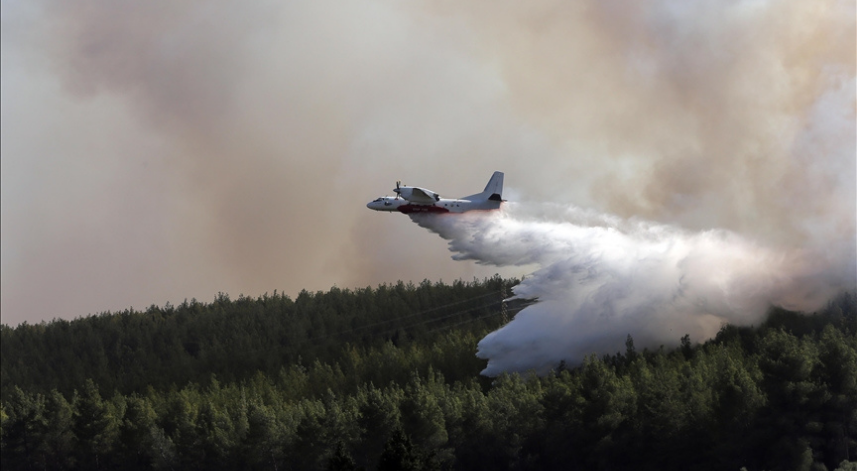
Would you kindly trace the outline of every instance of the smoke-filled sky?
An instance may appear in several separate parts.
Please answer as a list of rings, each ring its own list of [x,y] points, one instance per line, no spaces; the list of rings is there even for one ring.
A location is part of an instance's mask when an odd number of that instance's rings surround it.
[[[278,289],[288,294],[406,280],[471,278],[500,273],[521,276],[524,268],[471,256],[453,261],[444,241],[403,216],[370,212],[364,203],[391,190],[398,179],[454,197],[481,191],[494,169],[506,172],[506,199],[521,202],[514,221],[567,228],[568,218],[555,208],[584,208],[596,215],[690,234],[728,234],[770,256],[813,260],[809,286],[848,286],[854,283],[856,197],[855,192],[855,5],[853,1],[608,1],[364,1],[220,2],[2,1],[2,49],[2,322],[10,325],[190,299],[211,300],[217,292],[255,296]],[[738,251],[733,264],[757,263]]]

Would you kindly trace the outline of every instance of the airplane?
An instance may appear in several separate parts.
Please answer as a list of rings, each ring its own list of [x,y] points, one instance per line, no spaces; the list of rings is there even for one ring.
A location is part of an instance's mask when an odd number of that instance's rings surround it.
[[[449,199],[441,198],[437,193],[423,188],[406,186],[401,185],[401,182],[396,182],[396,187],[393,191],[397,194],[396,197],[380,197],[368,203],[367,208],[379,211],[396,211],[406,214],[423,214],[462,213],[473,210],[492,210],[499,209],[503,201],[502,196],[504,172],[495,171],[490,179],[483,192],[457,199]]]

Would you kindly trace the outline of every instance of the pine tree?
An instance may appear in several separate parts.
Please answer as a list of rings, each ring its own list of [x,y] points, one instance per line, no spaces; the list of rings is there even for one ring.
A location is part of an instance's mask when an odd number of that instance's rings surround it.
[[[4,405],[4,411],[8,415],[3,424],[3,433],[2,452],[0,458],[4,469],[35,469],[43,467],[44,438],[42,434],[45,428],[43,397],[36,395],[29,395],[16,386],[9,399]]]
[[[45,399],[44,422],[44,431],[46,454],[46,469],[68,469],[73,463],[74,438],[73,430],[73,410],[71,404],[57,390],[53,390]]]
[[[157,416],[149,400],[135,395],[127,398],[124,416],[120,423],[118,440],[120,448],[119,452],[122,456],[121,462],[124,469],[145,469],[150,467],[152,463],[152,451],[153,445],[152,430],[155,426]]]
[[[421,470],[420,456],[414,450],[410,438],[400,429],[396,429],[388,441],[380,458],[378,466],[378,471],[417,471]]]
[[[80,466],[92,469],[99,469],[105,465],[104,458],[112,451],[117,430],[117,424],[109,404],[103,400],[94,382],[89,378],[85,384],[82,392],[75,402],[73,418],[73,429],[76,439],[76,447],[78,463]]]
[[[327,471],[356,471],[357,469],[354,459],[345,450],[343,443],[339,441],[335,452],[328,462]]]

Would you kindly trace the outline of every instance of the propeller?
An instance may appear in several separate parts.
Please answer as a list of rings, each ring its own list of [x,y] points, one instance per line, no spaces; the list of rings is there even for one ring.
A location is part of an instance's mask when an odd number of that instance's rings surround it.
[[[397,181],[396,183],[396,187],[393,191],[397,194],[396,199],[399,199],[400,195],[400,191],[401,181]]]

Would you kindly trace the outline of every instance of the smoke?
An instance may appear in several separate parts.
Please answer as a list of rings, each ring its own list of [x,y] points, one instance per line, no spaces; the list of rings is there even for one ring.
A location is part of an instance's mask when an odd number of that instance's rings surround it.
[[[494,169],[505,171],[511,201],[550,201],[696,233],[725,229],[775,254],[810,254],[834,286],[853,277],[855,218],[855,6],[846,0],[639,1],[415,2],[371,0],[355,4],[321,0],[277,3],[153,1],[133,4],[103,0],[12,2],[0,2],[2,81],[2,186],[2,320],[11,324],[199,298],[210,299],[217,293],[257,295],[278,289],[287,293],[409,280],[492,276],[496,266],[437,258],[437,238],[414,225],[364,209],[367,201],[389,192],[397,179],[454,197],[478,192]],[[501,274],[518,276],[530,267],[499,268]]]
[[[461,7],[479,33],[491,39],[480,52],[493,58],[502,71],[513,108],[566,151],[567,159],[550,159],[555,172],[541,179],[539,192],[530,192],[523,201],[557,201],[582,184],[589,192],[573,199],[587,210],[568,204],[509,204],[502,213],[419,219],[418,223],[447,238],[454,259],[500,266],[526,265],[534,271],[515,289],[515,296],[540,300],[480,342],[478,356],[490,360],[484,374],[552,368],[562,359],[575,363],[588,354],[620,351],[629,333],[639,348],[675,343],[686,333],[696,342],[712,337],[724,322],[742,325],[758,323],[770,305],[810,311],[821,306],[835,291],[857,287],[857,193],[855,189],[855,4],[833,1],[810,4],[793,1],[680,2],[652,0],[641,2],[534,2],[491,8],[479,3]],[[543,159],[526,157],[527,166],[544,165]],[[513,172],[506,183],[518,185]]]
[[[278,289],[294,296],[302,289],[315,290],[409,280],[488,276],[478,268],[459,267],[413,251],[412,245],[431,239],[421,231],[384,226],[385,220],[366,210],[365,203],[409,175],[438,183],[448,172],[436,163],[467,152],[455,146],[495,127],[497,120],[480,118],[491,114],[493,95],[479,63],[471,63],[454,48],[455,31],[384,1],[348,5],[322,1],[277,4],[148,2],[134,5],[107,1],[15,3],[3,1],[3,173],[3,320],[11,324],[180,301],[191,298],[210,299],[217,293],[258,295]],[[460,175],[450,188],[483,185],[483,171],[471,181]]]
[[[532,266],[535,270],[514,288],[515,298],[536,298],[538,302],[521,310],[510,323],[482,339],[477,356],[490,360],[483,374],[493,376],[505,371],[548,370],[562,360],[575,364],[591,353],[612,353],[619,350],[630,333],[639,348],[678,343],[678,338],[687,333],[694,342],[711,338],[724,323],[747,325],[759,322],[771,303],[791,309],[813,310],[838,290],[853,286],[854,278],[838,279],[829,272],[837,268],[818,262],[816,255],[803,251],[777,252],[724,229],[690,233],[675,227],[638,220],[627,220],[574,207],[509,203],[501,211],[450,216],[414,215],[414,221],[447,239],[455,260],[476,260],[482,264]]]

